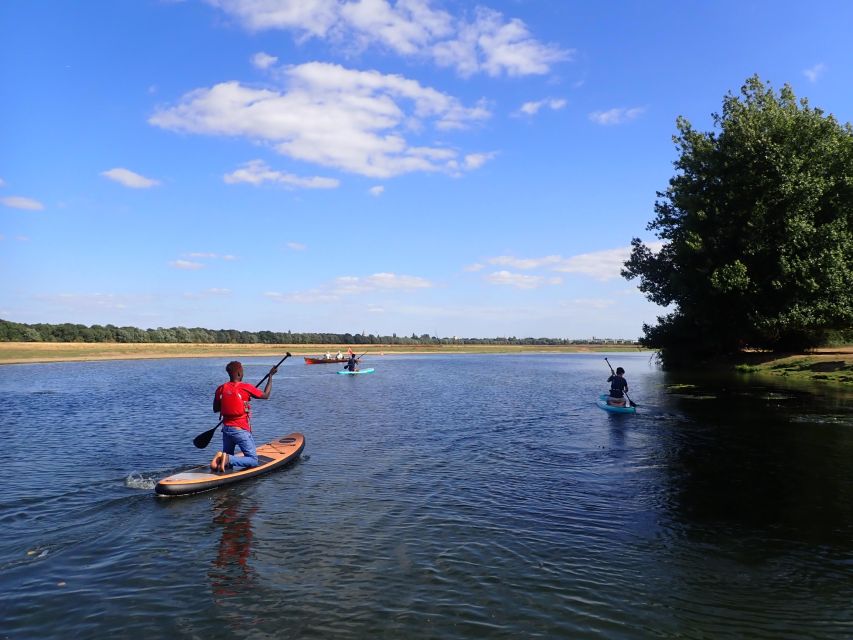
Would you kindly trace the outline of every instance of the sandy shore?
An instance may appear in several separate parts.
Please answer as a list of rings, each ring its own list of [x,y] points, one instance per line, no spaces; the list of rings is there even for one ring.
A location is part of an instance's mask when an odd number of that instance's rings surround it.
[[[333,355],[339,350],[344,354],[350,346],[358,354],[366,352],[371,356],[398,353],[414,354],[421,353],[590,353],[622,351],[636,352],[643,351],[634,345],[569,345],[565,346],[507,345],[313,345],[300,344],[248,345],[224,344],[64,343],[0,342],[0,364],[40,363],[67,361],[218,357],[229,359],[262,356],[281,357],[288,351],[295,357],[318,355],[330,351]]]

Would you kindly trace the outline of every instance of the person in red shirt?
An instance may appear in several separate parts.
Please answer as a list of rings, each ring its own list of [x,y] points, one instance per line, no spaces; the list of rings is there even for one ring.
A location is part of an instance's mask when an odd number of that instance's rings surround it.
[[[250,384],[242,382],[243,376],[243,368],[241,362],[233,361],[226,366],[230,381],[221,385],[216,389],[213,402],[213,411],[221,414],[223,425],[223,444],[222,451],[217,452],[210,464],[211,469],[215,471],[225,471],[229,466],[237,470],[257,466],[258,460],[250,423],[250,402],[252,398],[266,399],[270,397],[273,377],[277,371],[277,367],[272,367],[263,391]],[[235,447],[239,447],[243,456],[234,456]]]

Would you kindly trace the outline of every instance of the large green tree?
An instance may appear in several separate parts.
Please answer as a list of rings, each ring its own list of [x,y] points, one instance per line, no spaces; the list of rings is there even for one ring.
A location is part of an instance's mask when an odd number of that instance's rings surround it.
[[[635,237],[622,276],[640,279],[639,289],[652,301],[671,310],[654,326],[644,325],[644,344],[662,350],[665,364],[675,365],[695,358],[730,353],[746,346],[779,350],[798,350],[821,344],[828,332],[853,327],[853,129],[796,97],[788,84],[777,93],[756,76],[748,79],[738,95],[726,95],[721,114],[713,114],[714,132],[697,132],[684,117],[677,120],[678,135],[672,137],[681,156],[675,161],[676,174],[655,203],[656,218],[647,225],[664,243],[657,253]]]

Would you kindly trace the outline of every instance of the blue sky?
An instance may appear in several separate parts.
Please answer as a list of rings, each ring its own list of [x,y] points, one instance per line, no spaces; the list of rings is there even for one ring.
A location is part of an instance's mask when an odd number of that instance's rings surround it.
[[[486,0],[480,3],[418,0],[165,0],[58,2],[16,0],[0,4],[0,249],[0,318],[20,322],[162,326],[456,336],[637,337],[662,312],[617,274],[633,236],[655,241],[647,230],[656,196],[673,174],[675,121],[679,114],[706,131],[724,96],[755,72],[778,89],[784,83],[843,122],[853,120],[853,50],[849,35],[853,4],[846,2],[598,2]]]

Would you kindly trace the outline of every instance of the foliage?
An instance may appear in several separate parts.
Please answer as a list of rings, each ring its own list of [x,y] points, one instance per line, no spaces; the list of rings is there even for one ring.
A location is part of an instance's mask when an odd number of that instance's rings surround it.
[[[667,366],[750,347],[796,351],[824,343],[831,333],[853,328],[853,129],[796,97],[788,84],[778,94],[755,75],[747,80],[738,97],[730,93],[724,98],[722,114],[712,114],[716,131],[700,133],[684,118],[677,119],[678,136],[672,137],[680,154],[666,192],[658,192],[654,219],[648,226],[664,243],[656,253],[637,238],[632,239],[632,253],[621,274],[628,279],[640,278],[639,288],[651,301],[671,309],[655,326],[644,325],[643,345],[661,350]]]
[[[257,332],[180,327],[149,329],[94,325],[90,327],[79,324],[21,324],[0,319],[0,342],[37,342],[186,343],[249,344],[360,344],[413,345],[464,344],[539,345],[548,346],[578,344],[635,344],[631,341],[617,340],[576,340],[553,338],[455,338],[441,338],[424,334],[418,336],[413,333],[411,337],[383,336],[370,334],[306,333],[261,331]]]

